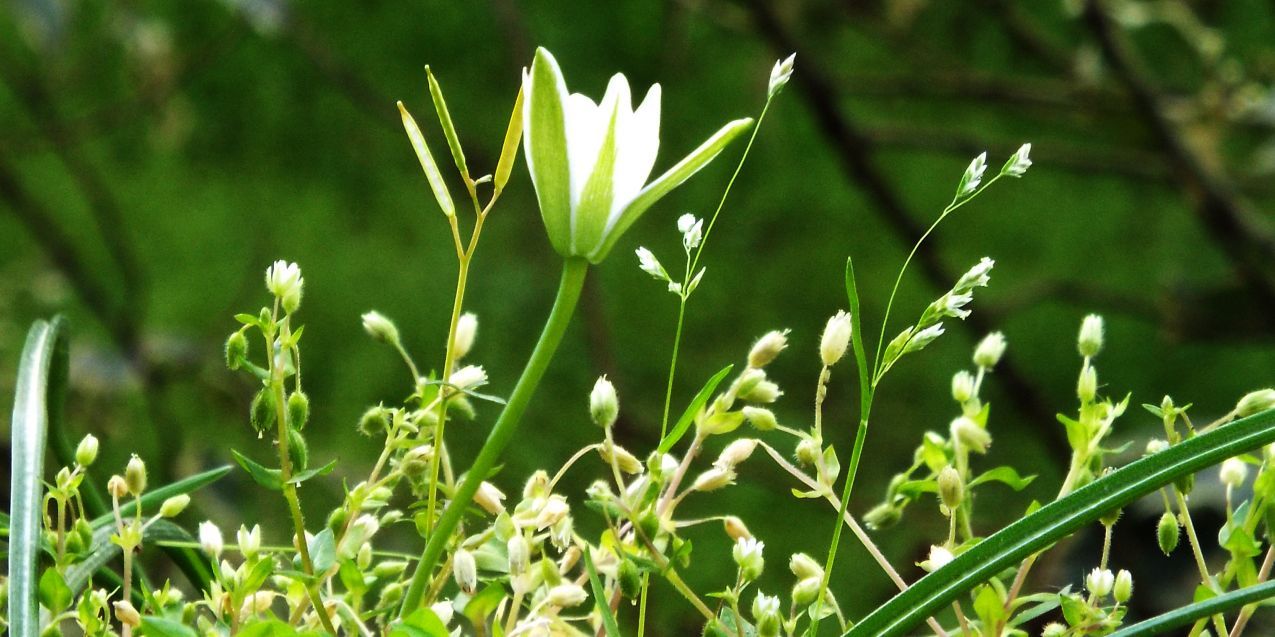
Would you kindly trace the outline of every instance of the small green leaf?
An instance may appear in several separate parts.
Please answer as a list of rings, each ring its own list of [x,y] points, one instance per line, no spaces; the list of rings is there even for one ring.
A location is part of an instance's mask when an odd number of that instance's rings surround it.
[[[658,450],[662,453],[668,453],[685,433],[694,420],[695,416],[706,403],[722,380],[733,370],[733,364],[725,367],[708,380],[688,406],[676,424],[659,444]]]
[[[606,594],[591,557],[591,547],[585,546],[582,553],[593,595],[594,605],[600,614],[608,637],[622,637],[618,624],[607,600]]]
[[[445,183],[439,171],[421,131],[413,118],[402,103],[398,101],[398,106],[403,122],[404,127],[414,148],[435,197],[444,214],[449,217],[454,216],[455,212],[455,207]]]
[[[56,615],[68,608],[73,599],[73,594],[60,573],[54,568],[48,568],[40,578],[39,587],[39,598],[42,605]]]
[[[1034,480],[1036,476],[1022,476],[1013,468],[1009,466],[1000,466],[983,473],[971,480],[968,486],[972,487],[989,482],[1001,482],[1016,491],[1020,491],[1027,486]]]
[[[394,626],[389,637],[449,637],[449,633],[439,617],[431,609],[422,607],[416,610],[402,621]]]
[[[311,539],[308,545],[312,563],[316,574],[326,573],[336,562],[336,551],[334,534],[330,528],[326,528]]]
[[[508,181],[517,156],[517,151],[522,137],[524,122],[524,89],[520,86],[510,118],[494,177],[494,189],[498,193],[503,190]]]
[[[300,484],[315,477],[326,475],[332,471],[336,466],[338,460],[333,460],[322,466],[306,470],[295,474],[290,482],[295,485]]]
[[[160,617],[148,616],[142,618],[142,635],[149,637],[199,637],[198,632],[178,621]],[[240,635],[245,634],[241,631]]]
[[[283,486],[280,469],[271,469],[257,463],[236,450],[231,449],[231,453],[236,461],[250,476],[258,484],[268,489],[279,491]]]

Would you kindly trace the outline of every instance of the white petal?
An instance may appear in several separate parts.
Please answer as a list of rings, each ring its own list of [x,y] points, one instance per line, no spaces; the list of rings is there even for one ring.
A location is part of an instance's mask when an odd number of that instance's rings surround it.
[[[627,206],[641,191],[646,184],[655,163],[659,145],[661,88],[658,83],[651,87],[642,103],[627,121],[625,126],[619,129],[619,150],[612,208],[607,228],[608,233]]]
[[[576,93],[570,95],[564,103],[565,110],[567,146],[571,188],[571,205],[573,209],[578,205],[580,195],[593,169],[605,130],[605,120],[600,115],[600,109],[590,98],[582,94]]]

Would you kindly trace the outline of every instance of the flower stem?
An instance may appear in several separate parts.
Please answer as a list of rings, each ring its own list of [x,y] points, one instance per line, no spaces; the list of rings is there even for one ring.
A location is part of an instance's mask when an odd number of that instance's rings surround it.
[[[564,264],[563,273],[553,307],[540,337],[522,374],[509,398],[508,402],[451,501],[444,509],[427,543],[405,596],[398,616],[405,617],[420,606],[427,585],[439,558],[443,553],[449,539],[483,480],[488,476],[516,431],[522,416],[560,343],[576,307],[587,274],[588,262],[581,258],[568,258]]]

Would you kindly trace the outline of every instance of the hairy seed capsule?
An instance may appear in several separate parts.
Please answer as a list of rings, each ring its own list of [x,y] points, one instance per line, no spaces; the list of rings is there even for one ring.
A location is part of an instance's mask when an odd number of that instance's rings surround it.
[[[1157,536],[1159,547],[1165,555],[1171,554],[1178,544],[1180,536],[1180,529],[1176,518],[1170,513],[1166,512],[1162,516],[1158,524],[1157,531]]]
[[[961,476],[952,466],[946,466],[939,474],[937,479],[940,497],[944,506],[952,512],[961,505],[964,497],[964,484]]]
[[[81,441],[77,447],[75,455],[75,460],[77,464],[83,467],[87,467],[93,464],[97,456],[99,448],[99,442],[97,438],[91,434],[87,434]]]

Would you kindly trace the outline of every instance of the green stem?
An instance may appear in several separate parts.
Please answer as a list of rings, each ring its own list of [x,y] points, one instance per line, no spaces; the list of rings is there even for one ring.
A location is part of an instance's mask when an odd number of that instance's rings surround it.
[[[674,381],[679,355],[680,345],[683,329],[687,298],[683,296],[679,304],[679,310],[667,381],[666,393],[661,424],[660,440],[663,440],[667,433],[671,403],[671,398],[674,385]]]
[[[438,410],[433,440],[435,452],[432,456],[430,467],[430,480],[428,494],[427,515],[425,523],[427,535],[432,531],[435,517],[439,471],[443,449],[448,395],[451,390],[449,385],[452,368],[455,364],[455,336],[462,309],[467,283],[469,264],[469,259],[466,255],[460,259],[452,314],[449,326],[448,339],[441,379],[444,383],[439,386]]]
[[[522,374],[509,398],[508,402],[452,499],[444,509],[427,543],[400,608],[399,617],[405,617],[421,605],[424,593],[438,560],[445,550],[449,539],[483,480],[488,476],[516,431],[522,416],[560,343],[576,307],[587,273],[588,261],[574,256],[565,261],[561,281],[553,307],[540,337]]]

